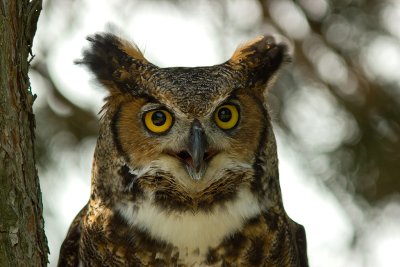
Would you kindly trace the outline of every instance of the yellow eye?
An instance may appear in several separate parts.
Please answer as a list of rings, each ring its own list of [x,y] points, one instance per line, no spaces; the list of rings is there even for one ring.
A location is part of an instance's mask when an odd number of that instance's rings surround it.
[[[236,126],[237,123],[239,119],[239,113],[238,108],[234,105],[230,104],[226,104],[221,106],[216,110],[216,111],[214,115],[214,119],[218,127],[219,127],[224,130],[228,130],[231,129]]]
[[[154,110],[147,112],[144,116],[144,123],[148,130],[154,133],[163,133],[170,129],[172,125],[173,121],[172,115],[167,111],[162,109],[158,110]]]

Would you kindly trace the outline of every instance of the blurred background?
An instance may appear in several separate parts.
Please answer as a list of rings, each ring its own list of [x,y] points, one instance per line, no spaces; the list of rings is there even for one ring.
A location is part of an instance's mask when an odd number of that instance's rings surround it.
[[[306,227],[310,266],[352,266],[357,267],[400,266],[398,254],[400,244],[400,0],[228,0],[214,1],[210,0],[84,1],[46,0],[42,11],[34,44],[34,55],[30,75],[33,90],[38,96],[34,106],[37,123],[37,143],[39,170],[43,195],[46,230],[50,248],[50,266],[55,266],[60,245],[74,216],[88,200],[90,187],[90,169],[97,133],[98,112],[106,95],[105,90],[98,87],[84,68],[74,65],[73,61],[81,57],[82,48],[87,46],[86,36],[110,28],[136,42],[149,60],[160,66],[196,66],[218,64],[228,59],[239,44],[260,34],[273,34],[288,44],[294,61],[285,68],[269,97],[278,145],[280,164],[280,177],[285,207],[289,216]]]

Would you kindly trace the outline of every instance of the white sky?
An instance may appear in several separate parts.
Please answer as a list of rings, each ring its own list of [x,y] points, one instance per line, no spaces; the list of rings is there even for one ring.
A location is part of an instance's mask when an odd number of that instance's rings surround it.
[[[91,77],[84,68],[74,65],[73,61],[81,56],[82,48],[87,45],[84,37],[97,31],[103,31],[107,22],[112,22],[118,26],[145,51],[145,55],[152,61],[162,66],[187,66],[208,65],[222,62],[235,48],[229,44],[232,50],[220,55],[221,49],[207,15],[201,12],[191,12],[184,14],[166,6],[158,6],[140,5],[141,10],[136,10],[131,22],[125,26],[118,14],[108,12],[107,1],[88,1],[84,19],[80,28],[62,41],[55,42],[55,48],[49,56],[51,71],[64,95],[80,106],[90,106],[95,113],[100,109],[105,92],[96,88],[90,81]],[[321,183],[304,173],[296,155],[282,139],[277,130],[280,164],[280,176],[285,207],[291,218],[305,226],[307,232],[310,266],[338,267],[385,266],[400,266],[397,256],[400,245],[400,226],[396,220],[400,218],[400,206],[392,203],[390,207],[383,207],[383,212],[378,214],[376,222],[366,222],[369,234],[364,235],[365,246],[370,253],[364,256],[368,262],[363,262],[362,252],[352,250],[350,246],[352,239],[352,226],[348,218],[333,195]],[[88,200],[89,194],[91,161],[95,143],[91,139],[75,151],[61,152],[55,156],[60,164],[49,170],[40,174],[45,208],[46,233],[48,238],[51,252],[50,259],[50,266],[55,266],[60,245],[70,223],[76,214]],[[33,89],[40,98],[45,94],[32,79]],[[46,25],[39,24],[37,38],[45,35]],[[370,60],[381,39],[371,45],[371,56],[365,60]],[[319,133],[330,127],[324,122],[321,126]],[[276,8],[279,9],[279,2],[275,1]],[[289,32],[295,28],[287,26]],[[62,179],[54,179],[50,177],[62,177]],[[389,56],[391,50],[384,55]]]

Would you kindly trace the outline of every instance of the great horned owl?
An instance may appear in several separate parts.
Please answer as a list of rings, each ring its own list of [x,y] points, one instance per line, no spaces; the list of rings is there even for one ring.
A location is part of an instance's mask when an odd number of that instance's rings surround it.
[[[304,228],[290,219],[283,208],[278,176],[278,162],[275,138],[266,106],[265,92],[272,84],[277,72],[288,58],[285,45],[276,43],[272,37],[261,36],[239,47],[230,59],[223,64],[206,67],[183,67],[161,68],[149,62],[134,45],[110,33],[100,33],[88,38],[91,43],[79,63],[86,65],[94,74],[97,80],[109,91],[100,122],[100,130],[93,162],[90,200],[73,221],[60,252],[59,266],[308,266]]]

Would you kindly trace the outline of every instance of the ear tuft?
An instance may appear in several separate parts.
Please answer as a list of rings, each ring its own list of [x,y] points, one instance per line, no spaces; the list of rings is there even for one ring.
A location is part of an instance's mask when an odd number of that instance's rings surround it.
[[[248,85],[252,86],[255,85],[265,85],[275,74],[279,70],[283,63],[290,61],[287,51],[286,45],[281,43],[277,44],[272,36],[260,36],[239,47],[228,62],[234,69],[244,71],[247,78]]]
[[[93,36],[90,36],[86,39],[91,43],[90,47],[83,52],[83,58],[75,62],[78,64],[84,64],[94,73],[96,77],[111,93],[126,92],[134,92],[138,85],[139,77],[136,76],[141,73],[138,71],[142,66],[150,64],[144,57],[138,48],[127,41],[120,38],[110,33],[98,33]]]
[[[136,44],[128,42],[128,41],[123,39],[119,39],[120,43],[120,49],[125,52],[129,55],[134,59],[142,61],[148,63],[148,61],[147,61],[142,53],[136,45]]]

